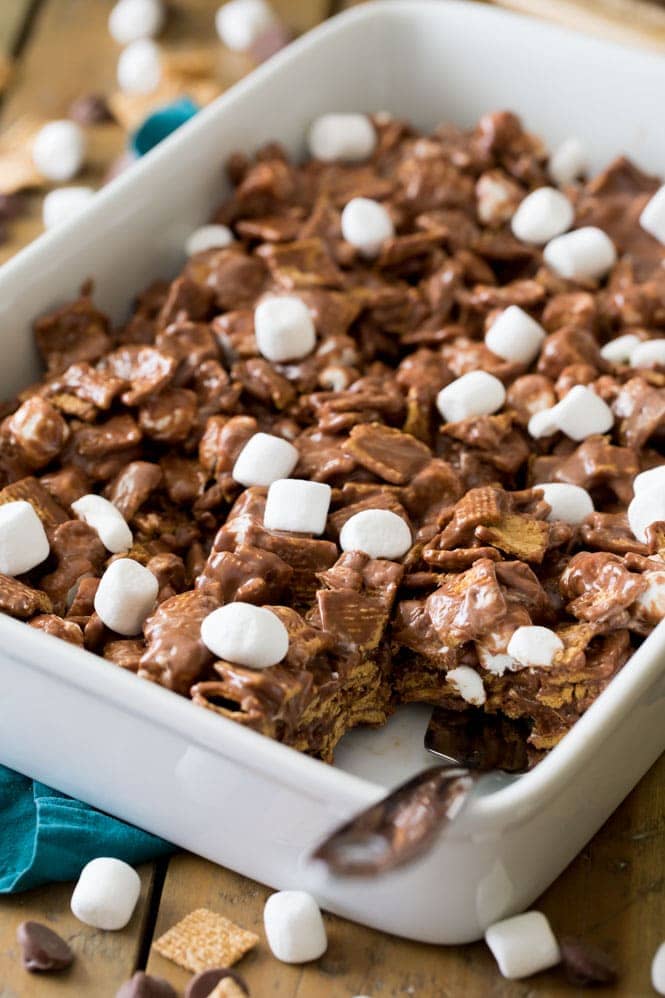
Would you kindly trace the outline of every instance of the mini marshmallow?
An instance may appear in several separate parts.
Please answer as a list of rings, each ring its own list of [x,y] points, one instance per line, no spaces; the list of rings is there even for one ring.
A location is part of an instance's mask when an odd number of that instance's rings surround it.
[[[534,487],[543,491],[545,501],[550,505],[551,511],[547,518],[549,522],[559,520],[574,525],[580,524],[587,516],[594,512],[593,502],[587,490],[579,486],[566,483],[541,483]]]
[[[108,21],[108,30],[115,41],[124,46],[140,39],[152,37],[158,34],[163,25],[164,17],[164,10],[160,0],[118,0],[110,13]]]
[[[143,38],[129,44],[121,53],[117,65],[117,80],[120,87],[127,94],[145,95],[153,92],[158,87],[162,75],[160,54],[158,46],[150,39]]]
[[[63,182],[72,179],[82,167],[86,151],[86,141],[84,132],[78,124],[70,120],[56,120],[44,125],[37,134],[32,144],[32,158],[36,167],[43,176],[52,181]]]
[[[574,136],[563,141],[552,154],[549,160],[548,168],[550,176],[560,187],[571,183],[585,172],[587,166],[586,155],[581,141]]]
[[[21,500],[0,504],[0,573],[11,576],[20,575],[30,570],[45,560],[49,556],[50,546],[42,522],[29,502]]]
[[[268,529],[317,534],[324,533],[331,497],[331,488],[327,484],[297,479],[282,479],[271,484],[268,491],[264,515],[264,527]]]
[[[446,680],[461,697],[467,702],[477,706],[483,705],[487,699],[482,679],[476,670],[467,666],[459,666],[446,672]]]
[[[316,341],[315,329],[310,310],[300,298],[293,296],[272,296],[259,303],[254,312],[255,337],[260,353],[269,360],[277,363],[301,359],[313,351]]]
[[[446,422],[457,422],[464,419],[493,413],[499,410],[505,402],[506,394],[504,386],[498,378],[484,371],[472,371],[461,376],[442,389],[437,395],[436,404],[441,415]]]
[[[308,137],[309,154],[314,158],[327,162],[339,161],[356,162],[367,159],[375,149],[377,138],[373,124],[367,116],[359,113],[329,113],[321,116],[314,121],[309,130]]]
[[[600,351],[602,358],[610,363],[624,364],[628,362],[634,349],[639,345],[641,341],[639,337],[633,334],[624,334],[610,341],[603,346]]]
[[[654,990],[660,995],[665,995],[665,941],[658,948],[654,956],[651,967],[651,980]]]
[[[485,344],[496,355],[506,360],[528,365],[535,359],[546,336],[545,329],[518,305],[511,305],[502,312],[489,328],[485,336]]]
[[[289,640],[287,629],[279,618],[268,609],[243,602],[237,601],[222,606],[205,617],[201,625],[201,639],[209,650],[223,660],[254,669],[263,669],[278,664],[288,652]]]
[[[527,428],[530,435],[536,439],[553,435],[554,433],[558,432],[558,426],[556,420],[556,406],[537,411],[530,417]]]
[[[637,540],[643,543],[647,542],[646,530],[652,523],[665,521],[665,493],[661,483],[652,484],[638,492],[628,505],[627,515],[630,528]]]
[[[92,188],[85,186],[61,187],[49,192],[44,199],[42,209],[43,224],[46,229],[55,227],[78,215],[90,202],[95,192]]]
[[[354,514],[344,523],[339,537],[340,546],[343,551],[361,551],[373,558],[399,559],[409,550],[412,544],[411,530],[403,518],[390,510],[376,509],[367,509]]]
[[[503,976],[508,979],[520,979],[557,965],[561,959],[559,946],[545,915],[537,911],[531,911],[494,923],[485,931],[485,940],[495,959]]]
[[[594,434],[603,434],[610,430],[614,422],[614,416],[610,408],[591,388],[581,385],[575,385],[554,408],[553,417],[556,421],[557,427],[571,439],[577,441],[581,441]]]
[[[289,890],[276,893],[269,897],[264,908],[264,926],[269,947],[276,958],[285,963],[299,964],[318,959],[327,950],[327,937],[321,913],[315,900],[310,894],[302,891]]]
[[[639,342],[631,352],[629,360],[631,366],[637,368],[649,368],[665,366],[665,338],[657,338]]]
[[[227,226],[211,224],[202,226],[193,231],[188,238],[185,245],[185,251],[189,257],[211,249],[222,249],[230,245],[234,240],[233,234]]]
[[[635,476],[633,480],[633,490],[636,495],[654,487],[659,485],[665,492],[665,463],[647,470]]]
[[[276,21],[275,15],[265,0],[230,0],[218,9],[215,20],[216,29],[220,39],[227,47],[235,51],[248,51],[256,42]]]
[[[342,235],[347,242],[359,250],[362,255],[368,258],[378,255],[385,241],[394,235],[394,226],[389,213],[383,205],[371,199],[363,197],[356,197],[347,203],[342,213],[341,220]]]
[[[646,590],[638,596],[635,602],[635,608],[639,617],[654,626],[665,617],[665,572],[657,571],[644,571],[641,578],[647,585]]]
[[[507,652],[518,665],[524,667],[550,667],[556,654],[564,649],[564,644],[556,633],[548,628],[534,625],[518,627],[512,635],[507,647]]]
[[[140,894],[141,882],[138,873],[130,866],[121,860],[109,857],[97,857],[84,866],[71,898],[71,910],[79,921],[99,929],[108,930],[119,930],[125,927],[131,918]]]
[[[268,486],[280,479],[286,479],[291,475],[299,459],[299,450],[283,438],[260,432],[253,435],[240,453],[233,467],[232,474],[234,480],[245,486]]]
[[[552,187],[541,187],[526,196],[520,203],[511,220],[512,231],[516,238],[524,242],[541,245],[567,231],[574,222],[574,209],[570,201],[563,193]]]
[[[130,558],[123,558],[112,562],[104,572],[94,598],[94,607],[102,622],[113,631],[125,636],[132,636],[140,633],[144,622],[152,609],[158,593],[159,586],[156,576],[142,565]]]
[[[656,240],[665,245],[665,184],[658,189],[658,190],[650,199],[641,213],[639,221],[642,228],[656,239]]]
[[[84,521],[93,528],[108,551],[115,553],[126,551],[133,545],[133,535],[124,517],[113,503],[101,496],[94,494],[86,494],[71,504],[72,509],[78,518]]]
[[[614,244],[607,234],[597,227],[587,226],[554,238],[545,246],[543,255],[545,263],[559,276],[572,280],[600,279],[614,266],[617,256]]]

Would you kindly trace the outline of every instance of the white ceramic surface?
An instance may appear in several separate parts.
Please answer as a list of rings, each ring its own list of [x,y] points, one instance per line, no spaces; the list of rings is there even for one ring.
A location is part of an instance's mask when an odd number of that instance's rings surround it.
[[[523,909],[557,876],[665,748],[665,631],[654,633],[575,728],[534,771],[502,788],[476,796],[451,831],[422,862],[372,882],[328,880],[305,864],[308,851],[339,822],[429,761],[421,747],[427,709],[403,709],[382,732],[354,732],[343,741],[335,769],[266,739],[112,665],[9,618],[0,615],[0,761],[274,887],[311,889],[329,910],[398,934],[437,943],[458,943],[478,938],[488,922]],[[665,84],[665,60],[598,42],[487,7],[460,2],[398,1],[360,7],[315,30],[247,78],[102,192],[82,215],[40,239],[0,270],[0,394],[7,395],[33,380],[37,370],[29,323],[35,315],[71,297],[88,275],[96,277],[96,300],[118,318],[127,311],[133,293],[159,274],[169,275],[182,262],[185,238],[223,196],[220,166],[228,154],[279,137],[293,153],[301,151],[307,124],[323,110],[389,110],[428,127],[445,118],[469,125],[486,109],[512,107],[553,144],[572,133],[585,137],[594,167],[626,149],[646,168],[665,171],[665,132],[657,127]]]

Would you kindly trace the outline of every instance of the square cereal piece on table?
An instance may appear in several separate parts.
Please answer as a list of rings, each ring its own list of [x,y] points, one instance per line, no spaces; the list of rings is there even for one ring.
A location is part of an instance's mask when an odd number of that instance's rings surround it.
[[[202,908],[191,912],[159,938],[154,944],[155,950],[163,956],[190,971],[194,973],[220,966],[230,967],[244,956],[258,941],[258,936],[238,926],[223,916],[208,909]]]

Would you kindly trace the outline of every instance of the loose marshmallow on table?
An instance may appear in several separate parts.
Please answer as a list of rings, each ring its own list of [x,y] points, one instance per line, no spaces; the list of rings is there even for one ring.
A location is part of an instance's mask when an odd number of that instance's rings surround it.
[[[659,188],[646,205],[641,214],[639,219],[641,227],[662,244],[665,244],[665,184]]]
[[[486,702],[486,694],[481,676],[472,668],[468,666],[459,666],[446,672],[446,680],[465,701],[473,705],[480,706]]]
[[[129,94],[146,95],[156,90],[160,82],[162,73],[159,48],[151,39],[143,38],[129,44],[120,54],[117,65],[117,80],[120,87],[124,92]]]
[[[651,980],[654,990],[661,995],[665,995],[665,941],[658,948],[654,956],[651,967]]]
[[[635,495],[659,485],[665,493],[665,464],[661,464],[642,472],[635,476],[632,483]]]
[[[82,870],[71,899],[71,909],[76,918],[88,925],[105,930],[120,930],[126,926],[132,915],[140,894],[141,882],[138,874],[130,865],[118,859],[107,857],[99,857],[87,863]]]
[[[103,574],[94,599],[94,607],[102,622],[113,631],[126,636],[132,636],[140,633],[143,624],[152,609],[159,590],[158,580],[153,573],[133,559],[123,558],[111,563]]]
[[[264,527],[268,529],[305,533],[320,534],[324,532],[332,493],[329,485],[300,479],[283,479],[272,483],[268,490],[264,516]]]
[[[356,197],[347,203],[342,213],[341,220],[342,235],[347,242],[357,248],[363,256],[370,258],[378,255],[385,241],[394,235],[394,226],[390,215],[383,205],[371,199],[363,197]]]
[[[585,172],[587,165],[586,156],[583,145],[579,139],[572,137],[563,141],[555,150],[550,157],[548,167],[549,174],[558,185],[563,186],[572,182]]]
[[[548,628],[534,625],[518,627],[512,635],[507,647],[508,654],[522,667],[550,667],[556,654],[564,649],[564,644],[555,632]]]
[[[49,556],[50,546],[43,525],[31,504],[23,499],[0,505],[0,573],[11,576],[20,575],[30,570],[45,560]]]
[[[208,649],[220,658],[233,663],[255,669],[262,669],[275,665],[282,660],[288,651],[289,641],[287,629],[279,618],[268,609],[239,601],[226,604],[205,617],[201,625],[201,639]]]
[[[299,459],[299,450],[281,437],[259,432],[253,435],[240,453],[233,467],[232,474],[234,480],[245,486],[268,486],[280,479],[286,479],[291,475]]]
[[[90,525],[97,533],[104,546],[112,553],[117,553],[128,550],[133,542],[133,535],[124,517],[113,503],[101,496],[94,494],[86,494],[71,504],[72,509],[78,518]]]
[[[217,32],[222,42],[229,48],[235,51],[248,51],[255,43],[276,21],[276,16],[265,0],[230,0],[218,9],[215,20]]]
[[[547,519],[551,521],[559,520],[574,525],[581,523],[587,516],[594,512],[593,502],[587,490],[579,486],[566,483],[540,483],[534,487],[543,491],[545,501],[550,505],[551,509]]]
[[[268,943],[273,955],[282,962],[297,964],[318,959],[327,950],[327,937],[321,913],[315,900],[310,894],[302,891],[289,890],[276,893],[269,897],[264,908],[264,926]]]
[[[193,231],[188,238],[185,245],[185,252],[190,256],[212,249],[222,249],[230,245],[235,240],[232,231],[225,225],[210,224],[202,226]]]
[[[441,415],[446,422],[457,422],[467,418],[490,414],[499,410],[505,402],[506,394],[504,386],[498,378],[484,371],[472,371],[461,376],[442,389],[437,395],[436,404]]]
[[[498,922],[488,928],[485,933],[485,940],[498,964],[501,974],[507,979],[520,979],[559,964],[561,957],[559,946],[545,915],[537,911],[530,911]]]
[[[614,244],[607,234],[597,227],[587,226],[556,237],[545,245],[543,256],[546,264],[561,277],[572,280],[601,279],[615,264],[617,256]]]
[[[633,334],[624,334],[610,341],[603,346],[600,351],[602,358],[610,363],[619,363],[624,364],[628,362],[635,347],[639,345],[641,341],[639,337]]]
[[[662,481],[657,484],[653,483],[639,490],[629,504],[627,511],[628,522],[631,530],[637,540],[644,543],[647,539],[646,530],[652,523],[665,521],[665,491]]]
[[[518,305],[511,305],[502,312],[489,328],[485,336],[485,344],[496,355],[511,362],[529,364],[535,359],[546,336],[545,329]]]
[[[397,559],[402,557],[410,548],[412,544],[411,530],[403,518],[390,510],[374,509],[367,509],[352,515],[344,524],[340,533],[340,546],[343,551],[361,551],[373,558]]]
[[[655,338],[639,342],[630,353],[629,363],[632,367],[639,368],[652,368],[658,366],[665,366],[665,338]]]
[[[126,45],[139,39],[156,36],[163,26],[164,16],[164,10],[161,0],[118,0],[109,15],[108,26],[111,35],[120,45]]]
[[[313,351],[316,341],[315,329],[310,311],[303,301],[297,296],[272,296],[261,301],[254,311],[255,336],[259,352],[270,361],[277,363],[301,359]]]
[[[85,186],[60,187],[49,192],[44,199],[42,209],[44,228],[49,229],[58,226],[79,214],[90,202],[95,193],[92,188]]]
[[[57,182],[67,181],[73,178],[82,167],[86,151],[86,141],[84,132],[78,124],[69,120],[56,120],[44,125],[37,134],[32,144],[32,159],[37,168],[47,179]]]
[[[570,201],[563,193],[552,187],[541,187],[526,196],[520,203],[511,220],[512,231],[516,238],[524,242],[540,245],[567,231],[574,221],[574,209]]]
[[[308,144],[310,155],[315,158],[327,162],[339,161],[354,162],[365,160],[373,153],[377,140],[376,132],[372,123],[366,115],[357,113],[328,113],[317,118],[310,127],[308,135]]]
[[[557,427],[571,439],[576,441],[580,441],[593,434],[603,434],[610,430],[614,422],[614,416],[609,406],[591,388],[581,385],[575,385],[554,408],[553,417],[556,421]]]

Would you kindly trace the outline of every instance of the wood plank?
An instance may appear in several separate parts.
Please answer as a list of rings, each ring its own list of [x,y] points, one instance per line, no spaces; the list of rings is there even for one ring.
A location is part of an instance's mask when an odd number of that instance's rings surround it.
[[[31,14],[35,4],[35,0],[11,0],[0,5],[0,53],[5,56],[12,56],[21,37],[27,20]]]
[[[69,906],[73,884],[55,884],[10,897],[4,896],[0,899],[0,998],[113,998],[120,985],[133,974],[139,955],[148,915],[155,872],[155,864],[146,864],[139,868],[142,883],[140,899],[129,925],[119,932],[103,932],[82,924],[71,913]],[[16,930],[19,923],[30,918],[49,925],[69,942],[76,955],[75,961],[67,971],[56,974],[29,974],[21,965],[19,948],[16,942]]]
[[[326,915],[330,944],[325,957],[313,964],[298,968],[278,963],[269,953],[262,927],[262,908],[270,890],[188,854],[172,858],[162,894],[155,938],[196,907],[210,907],[260,935],[261,943],[236,967],[247,979],[252,994],[267,998],[342,998],[363,993],[375,998],[412,994],[430,998],[450,998],[461,995],[506,998],[533,998],[572,994],[559,971],[546,973],[522,982],[504,982],[484,944],[452,948],[436,947],[402,940]],[[581,936],[600,945],[617,958],[621,969],[621,982],[618,988],[593,990],[598,997],[649,995],[649,966],[665,925],[665,895],[662,859],[665,842],[665,757],[661,758],[589,845],[535,905],[547,913],[556,932]],[[190,975],[152,951],[147,970],[167,979],[182,991]]]
[[[652,49],[662,52],[665,48],[665,8],[649,0],[493,0],[499,5],[549,20],[569,28],[587,33],[605,39]]]

